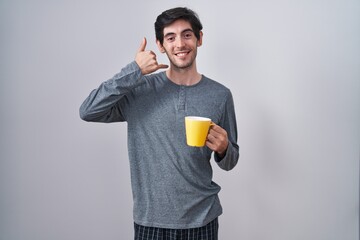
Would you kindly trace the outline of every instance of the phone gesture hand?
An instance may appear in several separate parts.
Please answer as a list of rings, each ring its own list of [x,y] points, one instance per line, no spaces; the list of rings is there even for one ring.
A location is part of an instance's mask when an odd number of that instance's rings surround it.
[[[147,43],[146,38],[144,38],[137,52],[135,59],[136,62],[140,68],[143,75],[149,74],[163,68],[168,68],[168,65],[164,64],[158,64],[156,57],[156,55],[153,51],[149,50],[145,50],[146,46]]]

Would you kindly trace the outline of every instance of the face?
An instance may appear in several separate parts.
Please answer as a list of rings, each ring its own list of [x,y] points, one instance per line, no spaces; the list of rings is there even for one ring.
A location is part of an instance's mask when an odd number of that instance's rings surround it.
[[[164,37],[163,46],[158,40],[157,42],[160,52],[166,53],[168,57],[173,68],[181,69],[185,69],[189,68],[194,65],[197,53],[197,47],[202,45],[202,32],[200,32],[200,39],[198,40],[195,35],[191,27],[191,24],[185,20],[179,19],[170,25],[164,28]]]

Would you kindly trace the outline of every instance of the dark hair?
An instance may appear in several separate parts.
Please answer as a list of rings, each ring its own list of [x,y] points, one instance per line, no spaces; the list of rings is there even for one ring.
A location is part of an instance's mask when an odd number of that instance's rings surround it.
[[[193,11],[187,8],[179,7],[175,8],[173,8],[165,11],[157,17],[155,24],[155,32],[156,38],[162,45],[163,43],[164,37],[164,33],[163,32],[164,28],[176,21],[176,20],[181,19],[188,21],[191,25],[193,31],[197,39],[200,39],[200,32],[202,29],[202,25],[199,19],[197,14]]]

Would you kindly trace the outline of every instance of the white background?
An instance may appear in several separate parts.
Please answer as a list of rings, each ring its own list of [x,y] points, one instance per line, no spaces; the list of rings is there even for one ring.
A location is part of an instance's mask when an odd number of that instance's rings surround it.
[[[126,123],[104,124],[82,122],[78,114],[79,107],[90,91],[112,76],[133,59],[143,36],[148,38],[148,48],[158,53],[159,62],[167,63],[167,58],[156,50],[153,26],[156,17],[164,10],[177,6],[188,6],[198,13],[204,26],[204,40],[198,54],[198,71],[222,83],[232,90],[236,107],[241,157],[236,168],[229,172],[222,171],[214,164],[214,180],[223,187],[220,196],[225,213],[220,217],[220,240],[359,240],[359,208],[360,82],[360,2],[356,0],[339,0],[203,1],[84,1],[0,0],[0,7],[0,145],[0,240],[100,240],[133,239],[132,204],[126,137]]]

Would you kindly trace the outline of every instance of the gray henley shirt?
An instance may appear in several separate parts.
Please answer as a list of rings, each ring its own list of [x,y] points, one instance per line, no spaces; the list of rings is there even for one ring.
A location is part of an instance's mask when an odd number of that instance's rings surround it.
[[[222,159],[214,153],[215,162],[224,170],[231,170],[236,164],[239,157],[239,148],[237,144],[237,131],[233,100],[230,90],[222,85],[204,76],[199,83],[189,86],[177,85],[168,79],[165,72],[143,75],[135,61],[125,67],[111,79],[101,84],[97,89],[93,90],[80,107],[80,116],[84,121],[101,122],[121,122],[126,121],[128,125],[128,150],[130,165],[132,190],[134,203],[133,209],[134,219],[136,223],[144,226],[179,229],[200,227],[205,225],[223,213],[218,196],[221,187],[212,180],[212,167],[210,162],[212,151],[207,147],[190,147],[186,145],[184,117],[189,115],[207,117],[227,131],[229,141],[229,145],[225,155]]]

